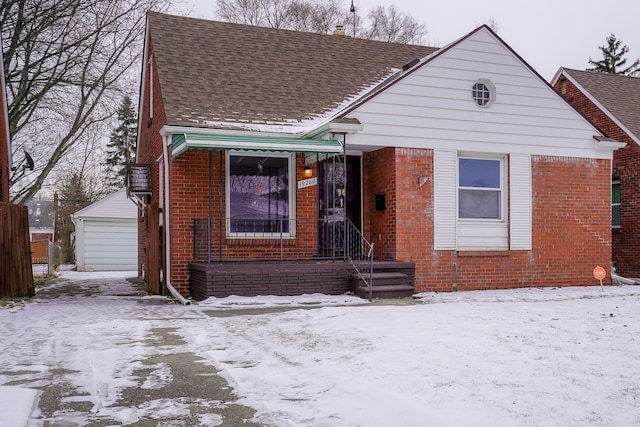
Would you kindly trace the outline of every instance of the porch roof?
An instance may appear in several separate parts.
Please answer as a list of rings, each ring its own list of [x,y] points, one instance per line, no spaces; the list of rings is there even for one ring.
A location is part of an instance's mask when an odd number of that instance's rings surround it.
[[[319,153],[341,153],[343,149],[342,144],[336,140],[318,140],[287,136],[270,136],[228,135],[193,133],[181,133],[171,135],[172,147],[172,155],[174,159],[189,149],[232,150],[267,151],[286,152]]]

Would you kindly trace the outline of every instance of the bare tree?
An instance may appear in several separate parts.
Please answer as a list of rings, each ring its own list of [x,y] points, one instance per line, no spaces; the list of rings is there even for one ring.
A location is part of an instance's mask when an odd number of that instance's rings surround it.
[[[171,0],[2,0],[0,4],[0,18],[2,35],[5,46],[4,65],[8,90],[9,124],[15,151],[25,149],[31,151],[36,162],[36,169],[18,189],[12,189],[12,201],[25,203],[38,192],[49,175],[60,161],[69,154],[93,125],[113,116],[123,79],[129,78],[133,66],[139,64],[146,11],[150,9],[163,10]]]
[[[218,6],[217,13],[220,18],[230,22],[240,23],[249,25],[288,29],[318,33],[330,33],[339,25],[343,25],[347,34],[362,38],[403,43],[421,43],[427,32],[425,25],[414,19],[410,14],[402,12],[392,5],[388,9],[382,6],[376,7],[368,15],[369,24],[359,14],[357,9],[351,12],[347,3],[343,0],[218,0]]]
[[[262,0],[217,0],[218,7],[217,12],[218,16],[227,21],[237,23],[255,26],[265,26],[266,21],[262,4]]]
[[[425,25],[420,23],[413,18],[410,14],[399,11],[395,5],[391,5],[388,9],[383,6],[379,6],[370,11],[368,15],[370,25],[368,29],[366,38],[390,42],[420,44],[427,33]]]

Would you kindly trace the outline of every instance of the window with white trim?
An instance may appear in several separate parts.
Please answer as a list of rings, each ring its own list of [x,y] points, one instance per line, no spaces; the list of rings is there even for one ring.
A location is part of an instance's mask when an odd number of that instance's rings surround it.
[[[463,219],[479,219],[502,220],[503,216],[503,159],[472,158],[468,157],[458,157],[458,218]]]
[[[478,251],[493,250],[530,250],[532,239],[532,189],[531,158],[530,154],[514,153],[481,154],[466,152],[460,153],[454,150],[434,150],[434,249],[439,250]]]
[[[293,236],[295,228],[290,226],[290,219],[294,217],[295,195],[295,176],[294,172],[295,158],[293,154],[262,153],[250,152],[230,152],[227,157],[227,201],[228,237],[261,238],[284,235]]]
[[[612,181],[612,228],[620,228],[621,224],[620,219],[620,204],[621,202],[620,181]]]

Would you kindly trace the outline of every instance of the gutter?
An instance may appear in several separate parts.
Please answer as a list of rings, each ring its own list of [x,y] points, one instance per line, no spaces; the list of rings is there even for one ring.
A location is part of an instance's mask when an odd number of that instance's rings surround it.
[[[171,284],[171,260],[170,256],[171,252],[170,239],[170,213],[169,180],[169,169],[168,146],[170,139],[170,134],[165,134],[163,140],[164,179],[164,206],[163,211],[165,235],[165,269],[164,276],[166,287],[175,298],[183,305],[190,305],[191,303],[180,294]]]
[[[625,285],[633,285],[640,284],[633,279],[631,279],[622,277],[615,274],[611,274],[611,279],[615,281],[619,282]]]

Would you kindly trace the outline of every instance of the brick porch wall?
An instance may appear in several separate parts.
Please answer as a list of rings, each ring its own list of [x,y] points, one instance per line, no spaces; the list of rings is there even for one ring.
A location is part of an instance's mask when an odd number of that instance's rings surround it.
[[[364,234],[367,239],[374,243],[375,258],[379,260],[396,260],[396,254],[396,193],[396,165],[394,160],[395,148],[384,148],[370,153],[364,153],[363,160],[363,190]],[[375,195],[385,195],[386,210],[376,210],[375,201]]]
[[[532,161],[533,212],[533,232],[532,251],[434,251],[433,246],[433,188],[432,175],[433,155],[431,150],[407,149],[384,149],[384,153],[372,154],[372,165],[376,165],[376,159],[392,159],[395,171],[394,179],[377,179],[369,182],[371,187],[363,193],[377,192],[379,183],[393,181],[396,186],[397,196],[391,205],[387,201],[387,208],[395,211],[386,213],[386,222],[372,220],[372,231],[375,236],[377,230],[394,229],[397,240],[395,250],[387,250],[384,255],[395,252],[398,260],[416,262],[416,291],[437,291],[470,290],[536,286],[594,285],[598,283],[592,276],[592,269],[598,264],[609,270],[611,256],[610,231],[610,211],[609,160],[597,160],[533,156]],[[418,182],[419,175],[429,180],[421,187]],[[376,241],[376,257],[380,254]]]
[[[193,218],[207,218],[209,214],[208,200],[209,196],[209,150],[189,150],[173,160],[171,180],[171,245],[172,271],[171,278],[173,286],[185,295],[189,293],[189,262],[193,260]],[[223,238],[223,258],[247,259],[254,258],[262,251],[279,251],[279,241],[247,239],[248,240],[227,239],[224,233]],[[212,151],[211,161],[212,203],[212,214],[214,218],[220,217],[222,206],[222,216],[226,216],[224,205],[226,198],[225,182],[226,178],[224,152]],[[315,218],[317,214],[316,210],[317,186],[295,189],[296,199],[297,218]],[[315,248],[313,240],[297,239],[293,242],[288,242],[284,247],[285,257],[311,257]],[[296,157],[296,182],[304,178],[304,156],[299,153]],[[309,226],[301,221],[298,226],[301,235],[309,236],[315,230],[307,230],[304,234],[299,227]],[[214,227],[212,241],[217,244],[219,236],[216,232],[218,228]]]
[[[621,227],[612,229],[612,261],[615,262],[618,274],[628,277],[640,278],[640,260],[637,248],[640,237],[640,177],[640,146],[568,80],[559,80],[553,88],[587,118],[605,135],[615,140],[628,143],[626,147],[614,152],[612,178],[620,181],[621,195],[621,205],[620,209]],[[564,83],[564,91],[561,89]]]

